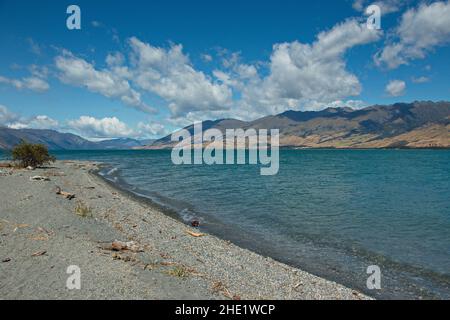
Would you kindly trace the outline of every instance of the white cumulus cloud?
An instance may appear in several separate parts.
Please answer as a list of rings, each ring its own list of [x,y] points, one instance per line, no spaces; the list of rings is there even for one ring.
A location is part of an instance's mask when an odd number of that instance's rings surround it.
[[[4,126],[8,127],[13,123],[17,121],[18,121],[19,117],[18,115],[10,111],[6,106],[2,105],[0,105],[0,126]]]
[[[219,83],[214,83],[207,75],[200,71],[195,70],[190,62],[189,57],[184,54],[181,45],[173,45],[167,49],[156,47],[142,41],[135,37],[128,40],[132,50],[132,55],[134,80],[137,85],[144,90],[154,93],[166,100],[169,104],[169,109],[174,116],[180,116],[194,110],[223,110],[229,108],[232,102],[232,91],[227,85]]]
[[[99,119],[89,116],[81,116],[80,118],[73,120],[68,121],[68,127],[84,137],[95,138],[109,138],[128,137],[134,135],[134,131],[116,117],[107,117]]]
[[[396,30],[394,40],[390,40],[383,50],[377,53],[374,58],[376,64],[380,66],[385,66],[390,69],[394,69],[402,65],[406,65],[412,60],[425,58],[427,54],[435,49],[436,47],[450,43],[450,2],[440,1],[429,4],[422,3],[418,8],[414,8],[409,10],[403,14],[400,24]]]
[[[39,115],[34,117],[28,118],[22,118],[19,120],[9,124],[8,127],[15,129],[23,129],[27,128],[32,129],[59,129],[59,122],[56,120],[51,118],[46,115]]]
[[[108,98],[115,98],[119,99],[126,104],[144,112],[155,113],[154,109],[144,103],[141,98],[141,94],[132,88],[127,80],[108,70],[97,70],[93,65],[82,59],[74,56],[72,53],[65,51],[63,54],[55,58],[55,65],[59,72],[59,78],[63,83],[86,88],[92,92],[98,93]]]
[[[38,77],[33,76],[27,77],[20,79],[14,79],[2,76],[0,76],[0,83],[10,85],[20,90],[25,89],[31,90],[37,92],[42,92],[47,91],[50,87],[48,83],[44,80]]]
[[[365,0],[355,0],[353,3],[353,7],[355,10],[363,12],[368,6],[373,5],[377,5],[380,7],[382,15],[383,14],[387,14],[398,11],[410,1],[406,0],[381,0],[377,1]]]
[[[239,98],[234,100],[232,106],[226,109],[214,108],[202,110],[195,108],[187,109],[185,113],[181,115],[173,114],[169,120],[172,125],[179,126],[195,121],[223,118],[235,118],[243,120],[249,120],[270,114],[276,114],[290,109],[299,110],[319,110],[333,105],[346,106],[360,108],[363,102],[349,98],[361,94],[362,86],[357,76],[348,71],[344,55],[353,47],[374,42],[380,39],[382,31],[370,30],[362,23],[355,19],[349,19],[335,26],[329,30],[319,33],[316,40],[310,44],[297,41],[275,44],[268,62],[243,63],[239,53],[229,53],[226,49],[220,52],[224,69],[213,69],[213,75],[218,82],[231,89]]]
[[[140,136],[149,136],[147,135],[154,136],[160,136],[168,133],[165,126],[161,123],[157,122],[150,122],[146,123],[142,122],[139,122],[137,126],[139,133]]]
[[[269,71],[267,76],[260,76],[257,66],[240,64],[236,57],[226,60],[228,66],[232,65],[231,72],[225,73],[216,71],[215,76],[223,82],[236,87],[241,91],[242,98],[239,105],[239,109],[245,109],[251,117],[282,112],[288,109],[301,109],[304,105],[313,103],[322,105],[338,101],[342,101],[353,96],[357,96],[361,93],[362,87],[357,76],[348,71],[346,67],[345,54],[353,47],[377,41],[381,36],[381,31],[370,30],[364,25],[353,18],[335,26],[330,30],[319,33],[315,42],[307,44],[296,41],[292,42],[275,44],[268,65]],[[235,114],[239,114],[240,110],[235,110]]]
[[[388,94],[393,97],[398,97],[404,95],[406,87],[406,83],[404,81],[398,80],[391,80],[387,85],[385,89]]]
[[[6,106],[0,105],[0,126],[3,126],[14,129],[22,129],[26,128],[37,129],[57,129],[59,126],[59,122],[51,118],[46,115],[41,115],[30,117],[24,117],[9,110]]]

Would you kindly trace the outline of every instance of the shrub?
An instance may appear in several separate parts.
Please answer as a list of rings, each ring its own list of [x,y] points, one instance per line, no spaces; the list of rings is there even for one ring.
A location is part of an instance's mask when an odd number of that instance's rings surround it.
[[[13,161],[18,161],[20,166],[25,168],[29,166],[36,167],[41,166],[48,163],[54,162],[55,158],[49,154],[47,147],[41,144],[34,144],[28,143],[22,140],[18,145],[14,147],[12,151],[12,155]]]

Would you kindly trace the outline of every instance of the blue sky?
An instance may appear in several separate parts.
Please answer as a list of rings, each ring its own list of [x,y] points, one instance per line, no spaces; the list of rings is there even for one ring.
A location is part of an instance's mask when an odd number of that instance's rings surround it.
[[[319,1],[178,1],[38,1],[0,1],[0,125],[16,128],[49,128],[76,133],[92,139],[128,136],[142,138],[158,137],[194,121],[230,117],[249,120],[290,109],[299,110],[318,110],[331,106],[348,106],[359,108],[369,105],[419,100],[449,100],[450,92],[450,4],[446,1],[383,0],[370,2],[365,0]],[[381,7],[381,30],[368,30],[364,9],[372,3]],[[81,10],[81,30],[69,30],[66,26],[67,6],[77,4]]]

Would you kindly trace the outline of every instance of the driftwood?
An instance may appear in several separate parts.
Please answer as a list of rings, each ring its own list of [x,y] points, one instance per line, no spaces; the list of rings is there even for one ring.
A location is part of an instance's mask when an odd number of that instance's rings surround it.
[[[186,230],[186,233],[194,237],[202,237],[207,235],[202,233],[198,233],[188,230]]]
[[[70,200],[74,198],[75,198],[75,194],[70,193],[62,191],[60,187],[56,187],[56,193],[57,195],[61,195]]]
[[[40,251],[39,251],[32,254],[33,257],[40,256],[42,256],[46,254],[48,252],[44,250]]]
[[[30,181],[50,181],[50,178],[45,176],[32,176],[31,178],[30,176]]]

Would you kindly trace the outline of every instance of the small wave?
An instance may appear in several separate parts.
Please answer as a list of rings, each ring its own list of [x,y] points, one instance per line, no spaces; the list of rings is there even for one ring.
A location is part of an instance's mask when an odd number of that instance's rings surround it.
[[[195,220],[198,221],[202,220],[191,210],[187,208],[182,209],[184,210],[179,211],[179,214],[183,221],[187,222],[191,222]]]
[[[113,168],[106,173],[106,175],[112,175],[118,171],[119,169],[116,167]]]

